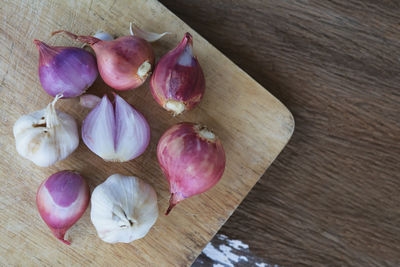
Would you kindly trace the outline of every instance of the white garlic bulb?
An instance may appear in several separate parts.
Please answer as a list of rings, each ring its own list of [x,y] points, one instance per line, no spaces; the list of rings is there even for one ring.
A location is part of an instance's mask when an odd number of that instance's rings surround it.
[[[22,156],[30,160],[38,166],[46,167],[64,159],[74,151],[79,146],[79,135],[77,125],[75,119],[71,116],[65,113],[56,110],[54,106],[57,101],[63,95],[57,95],[55,99],[44,109],[23,116],[18,119],[14,125],[13,130],[16,143],[17,152]]]
[[[128,243],[145,236],[156,221],[158,217],[157,195],[152,187],[138,178],[131,176],[125,176],[118,174],[114,174],[108,178],[105,182],[97,186],[94,190],[91,197],[91,220],[97,231],[99,237],[104,241],[110,243],[115,243],[119,242]]]

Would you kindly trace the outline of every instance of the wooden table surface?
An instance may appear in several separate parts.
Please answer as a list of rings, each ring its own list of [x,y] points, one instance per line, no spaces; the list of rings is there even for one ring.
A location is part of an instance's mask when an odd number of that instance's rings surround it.
[[[197,31],[278,98],[292,111],[296,122],[294,135],[286,148],[220,231],[224,235],[232,239],[238,239],[247,244],[254,257],[262,258],[265,263],[287,266],[396,266],[400,265],[400,136],[400,1],[350,0],[321,1],[317,0],[300,0],[194,1],[160,1]],[[196,265],[212,262],[205,254],[198,258]],[[250,262],[238,261],[237,266],[248,266]]]

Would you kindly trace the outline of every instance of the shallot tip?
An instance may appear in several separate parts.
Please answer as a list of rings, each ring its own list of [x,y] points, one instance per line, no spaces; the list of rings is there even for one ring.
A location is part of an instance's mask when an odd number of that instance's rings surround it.
[[[166,215],[168,215],[171,211],[180,201],[184,199],[184,197],[180,197],[176,194],[178,193],[171,193],[170,199],[169,201],[169,205],[167,210],[165,214]]]
[[[64,33],[73,39],[81,42],[86,43],[90,45],[93,45],[101,40],[93,36],[87,36],[77,35],[72,33],[68,31],[63,30],[59,30],[51,33],[51,36],[53,36],[60,33]]]
[[[62,242],[68,245],[71,245],[71,242],[65,239],[65,234],[68,229],[51,229],[52,232],[55,237]]]

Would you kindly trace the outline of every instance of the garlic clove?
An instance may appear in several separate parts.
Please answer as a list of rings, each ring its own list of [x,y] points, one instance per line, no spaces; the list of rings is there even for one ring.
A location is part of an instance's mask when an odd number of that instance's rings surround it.
[[[140,37],[144,39],[149,42],[154,42],[160,39],[166,35],[171,33],[169,32],[165,32],[160,34],[152,32],[145,31],[140,28],[135,24],[131,22],[130,25],[130,33],[131,35]]]
[[[131,176],[123,176],[118,174],[114,174],[108,178],[105,182],[96,187],[92,194],[91,203],[92,207],[91,212],[91,220],[95,227],[100,238],[104,241],[110,243],[118,243],[116,242],[129,243],[145,236],[156,221],[158,217],[157,197],[155,191],[150,185],[135,177]]]

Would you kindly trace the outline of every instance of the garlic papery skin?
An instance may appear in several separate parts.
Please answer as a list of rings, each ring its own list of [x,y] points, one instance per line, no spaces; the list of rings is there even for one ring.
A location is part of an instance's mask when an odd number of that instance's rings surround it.
[[[94,37],[104,41],[110,41],[114,40],[114,37],[110,34],[109,33],[102,30],[100,30],[96,32],[93,36]]]
[[[73,117],[63,112],[58,111],[54,108],[55,104],[62,95],[60,94],[44,109],[23,116],[18,119],[14,125],[13,130],[16,143],[17,152],[22,156],[30,160],[37,165],[43,167],[48,167],[59,161],[64,159],[72,153],[79,145],[79,136],[77,124]]]
[[[144,39],[148,42],[154,42],[160,39],[164,36],[168,34],[170,34],[170,32],[165,32],[160,34],[152,32],[145,31],[140,28],[135,24],[131,22],[130,23],[130,33],[132,36],[136,36],[140,37]],[[97,38],[99,37],[95,36],[93,37],[97,37]]]
[[[84,142],[90,150],[102,158],[107,161],[120,162],[128,161],[137,157],[145,151],[150,141],[150,128],[146,120],[142,114],[135,109],[119,96],[115,94],[115,108],[107,96],[105,95],[95,108],[90,112],[83,122],[82,127],[82,138]]]
[[[138,178],[133,176],[125,176],[118,174],[114,174],[108,178],[105,182],[97,186],[92,193],[91,202],[91,220],[96,229],[98,236],[104,241],[110,243],[129,243],[137,239],[144,237],[157,220],[158,216],[157,195],[152,187]]]

